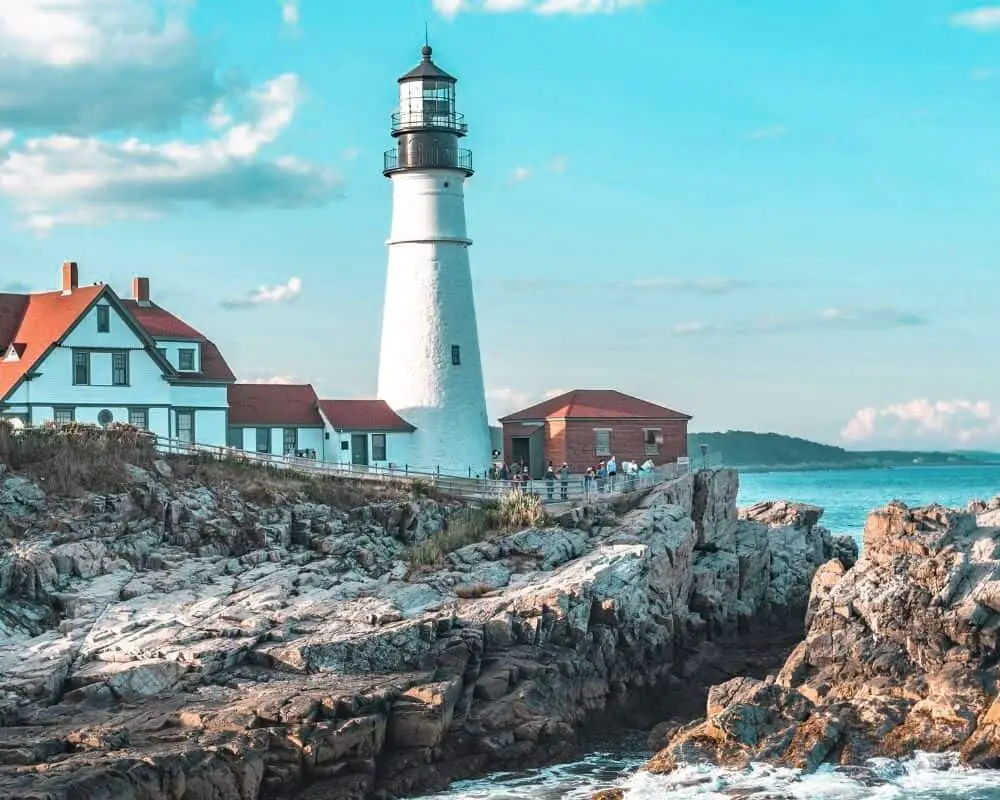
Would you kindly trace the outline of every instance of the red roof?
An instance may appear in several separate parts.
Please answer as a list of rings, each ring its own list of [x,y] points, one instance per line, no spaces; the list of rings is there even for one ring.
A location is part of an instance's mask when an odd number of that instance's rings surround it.
[[[126,307],[138,323],[154,338],[204,340],[204,336],[185,322],[155,304],[140,305],[133,299],[122,299],[121,304]]]
[[[324,425],[317,409],[318,399],[312,385],[258,384],[232,384],[228,387],[229,419],[230,425],[265,425],[309,427]]]
[[[232,382],[237,379],[215,344],[204,337],[201,333],[179,318],[155,304],[141,305],[133,299],[124,299],[120,301],[140,326],[154,339],[189,339],[201,342],[201,372],[197,374],[197,378],[209,381]]]
[[[0,398],[6,396],[15,386],[67,333],[105,289],[104,285],[81,286],[65,296],[61,291],[23,295],[17,294],[0,294],[0,351],[5,351],[10,344],[24,345],[18,361],[0,362]]]
[[[690,420],[692,416],[613,390],[598,390],[576,389],[501,418],[500,422],[511,422],[550,419],[662,419]]]
[[[334,429],[349,431],[408,432],[414,432],[416,428],[404,420],[383,401],[379,400],[319,400],[319,407],[324,417]]]

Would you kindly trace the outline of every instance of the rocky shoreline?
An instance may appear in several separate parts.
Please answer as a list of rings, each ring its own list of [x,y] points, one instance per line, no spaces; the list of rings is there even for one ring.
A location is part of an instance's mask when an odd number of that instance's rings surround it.
[[[682,765],[703,764],[740,768],[755,760],[812,771],[822,764],[835,764],[862,775],[870,758],[908,758],[916,752],[952,753],[970,767],[1000,768],[1000,501],[972,504],[966,513],[937,506],[911,509],[897,502],[872,513],[866,522],[862,557],[852,567],[834,558],[815,573],[806,618],[806,635],[778,671],[763,679],[738,677],[711,688],[703,718],[679,730],[644,769],[667,774]]]
[[[789,503],[764,504],[736,514],[737,473],[722,469],[689,475],[632,498],[631,507],[591,506],[566,514],[545,527],[501,534],[456,550],[433,570],[407,564],[407,552],[448,526],[460,507],[423,496],[344,509],[280,492],[250,499],[222,480],[210,485],[188,477],[182,463],[129,468],[129,485],[118,491],[75,498],[52,496],[25,475],[0,474],[0,798],[227,799],[273,798],[385,798],[441,789],[454,779],[570,758],[582,732],[629,717],[653,720],[687,713],[699,684],[767,666],[800,633],[814,572],[831,557],[853,562],[853,542],[833,538],[818,524],[822,510]],[[749,646],[766,638],[774,651]]]

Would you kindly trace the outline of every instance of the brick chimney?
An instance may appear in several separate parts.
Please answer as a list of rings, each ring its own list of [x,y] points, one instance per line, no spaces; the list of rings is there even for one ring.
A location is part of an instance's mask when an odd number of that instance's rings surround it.
[[[62,266],[62,294],[70,294],[79,287],[78,263],[74,261],[65,261]]]
[[[150,286],[148,277],[134,277],[132,288],[133,299],[141,306],[148,306],[151,304],[150,297]]]

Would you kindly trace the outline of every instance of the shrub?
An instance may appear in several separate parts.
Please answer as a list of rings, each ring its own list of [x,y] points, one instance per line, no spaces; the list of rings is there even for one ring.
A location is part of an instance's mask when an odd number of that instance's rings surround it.
[[[75,423],[59,426],[52,424],[31,428],[16,427],[10,420],[0,419],[0,458],[14,470],[25,472],[56,494],[75,495],[88,491],[111,491],[123,488],[128,483],[127,463],[149,468],[155,457],[155,442],[149,435],[132,426],[117,424],[104,427]]]
[[[493,533],[540,526],[547,521],[539,496],[516,492],[510,492],[503,495],[496,501],[487,502],[477,506],[469,506],[453,514],[448,520],[444,529],[410,550],[408,556],[410,563],[416,566],[434,566],[442,563],[448,554],[465,546],[486,540]]]

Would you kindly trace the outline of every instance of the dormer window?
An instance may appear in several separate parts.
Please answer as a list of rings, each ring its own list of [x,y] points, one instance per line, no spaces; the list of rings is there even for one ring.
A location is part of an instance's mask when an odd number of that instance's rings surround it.
[[[110,329],[110,308],[106,305],[98,305],[96,310],[97,312],[97,331],[100,333],[108,333]]]
[[[192,348],[182,348],[178,350],[178,369],[181,371],[195,371],[195,350]]]

